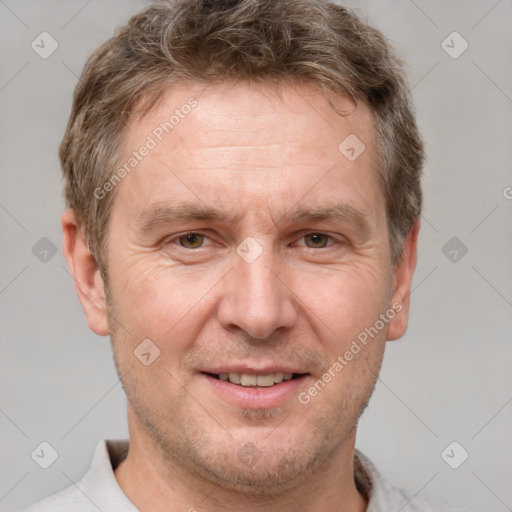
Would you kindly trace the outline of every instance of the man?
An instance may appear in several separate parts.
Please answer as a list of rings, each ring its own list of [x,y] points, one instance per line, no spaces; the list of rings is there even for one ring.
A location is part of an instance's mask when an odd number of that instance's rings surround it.
[[[421,207],[422,144],[411,111],[401,67],[382,35],[344,8],[324,1],[186,0],[151,6],[136,16],[91,56],[76,89],[73,109],[60,153],[66,185],[67,208],[62,217],[64,249],[89,326],[95,333],[111,337],[117,368],[128,398],[129,442],[102,441],[88,473],[79,484],[35,505],[30,511],[192,511],[243,510],[360,512],[454,510],[389,487],[368,459],[354,448],[357,422],[374,389],[386,341],[400,338],[406,329]]]

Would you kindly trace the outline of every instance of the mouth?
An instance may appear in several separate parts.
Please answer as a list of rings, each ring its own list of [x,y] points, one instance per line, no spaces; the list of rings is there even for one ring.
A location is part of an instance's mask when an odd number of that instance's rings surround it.
[[[233,365],[220,366],[213,368],[204,368],[199,372],[203,378],[200,385],[204,387],[205,396],[211,396],[221,400],[221,402],[230,404],[246,410],[251,409],[269,409],[281,407],[288,403],[291,407],[294,398],[306,384],[311,374],[289,366],[269,364],[265,366]]]
[[[244,387],[253,388],[269,388],[291,380],[298,379],[309,374],[303,373],[294,373],[276,372],[261,374],[238,372],[228,372],[216,373],[202,372],[205,374],[215,379]]]

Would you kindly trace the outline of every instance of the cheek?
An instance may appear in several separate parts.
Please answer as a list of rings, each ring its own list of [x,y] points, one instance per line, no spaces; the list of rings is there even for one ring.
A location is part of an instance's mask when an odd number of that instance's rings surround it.
[[[122,327],[117,327],[111,336],[118,373],[123,376],[123,384],[130,401],[143,417],[165,415],[171,401],[176,409],[185,398],[182,386],[190,379],[189,369],[183,362],[190,351],[204,326],[204,322],[208,317],[208,291],[212,286],[189,275],[178,275],[168,269],[157,268],[148,270],[133,265],[129,270],[125,268],[112,280],[114,316]],[[143,354],[148,352],[150,360],[144,361]],[[154,413],[149,413],[152,406]]]
[[[115,307],[115,317],[130,335],[132,351],[142,340],[149,338],[163,351],[172,346],[173,359],[179,359],[179,354],[190,350],[205,328],[215,328],[215,310],[223,299],[223,290],[230,289],[228,280],[233,278],[226,271],[230,265],[207,268],[166,266],[155,262],[154,255],[143,254],[132,257],[117,258],[118,265],[112,266],[111,281],[112,300]],[[290,300],[299,311],[298,328],[304,328],[307,338],[311,338],[312,330],[328,353],[339,353],[361,330],[371,325],[386,308],[390,285],[389,273],[374,254],[349,261],[332,269],[289,268],[280,274],[289,291],[283,300]]]
[[[199,278],[198,273],[188,269],[177,272],[173,269],[160,266],[139,265],[123,268],[112,280],[112,297],[115,307],[117,320],[126,327],[134,341],[149,338],[162,350],[171,345],[175,354],[188,346],[197,335],[204,323],[201,319],[205,317],[205,310],[209,305],[217,278],[203,274]]]
[[[306,280],[302,278],[296,281],[294,288],[310,324],[315,326],[321,339],[328,340],[333,349],[339,351],[367,327],[371,326],[387,308],[391,286],[391,278],[384,270],[369,264],[357,264],[339,268],[334,272],[324,276],[315,275]]]

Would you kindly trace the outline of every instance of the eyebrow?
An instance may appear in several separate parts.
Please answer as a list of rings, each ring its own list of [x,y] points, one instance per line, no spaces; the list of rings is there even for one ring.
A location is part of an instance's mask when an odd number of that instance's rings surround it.
[[[142,232],[153,231],[165,226],[172,222],[196,220],[202,221],[235,222],[241,218],[240,214],[227,213],[215,207],[194,203],[178,201],[172,204],[156,204],[139,215],[136,220],[136,226]],[[279,216],[275,224],[283,223],[290,224],[302,222],[343,221],[354,225],[362,236],[369,236],[372,232],[368,214],[346,203],[337,203],[331,205],[293,209]]]
[[[212,207],[200,205],[194,203],[180,202],[176,202],[172,204],[157,204],[153,206],[139,215],[136,220],[136,226],[141,231],[150,231],[174,221],[196,220],[223,221],[228,217],[220,210]]]
[[[300,208],[286,214],[278,221],[293,222],[297,223],[304,221],[316,222],[325,221],[343,221],[354,225],[361,234],[366,237],[372,234],[372,230],[368,214],[346,203],[340,203],[317,208]]]

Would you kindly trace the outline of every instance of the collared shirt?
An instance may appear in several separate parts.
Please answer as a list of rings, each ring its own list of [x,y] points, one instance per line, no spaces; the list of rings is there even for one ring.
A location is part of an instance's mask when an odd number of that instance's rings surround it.
[[[72,485],[60,492],[42,500],[22,512],[99,512],[138,512],[137,508],[131,503],[118,484],[113,471],[125,457],[128,451],[128,440],[102,440],[97,446],[91,466],[83,478],[76,485]],[[386,482],[369,459],[356,449],[355,454],[355,479],[358,489],[368,499],[368,506],[366,512],[466,512],[462,509],[450,507],[419,496],[412,495],[402,490],[393,487]]]

